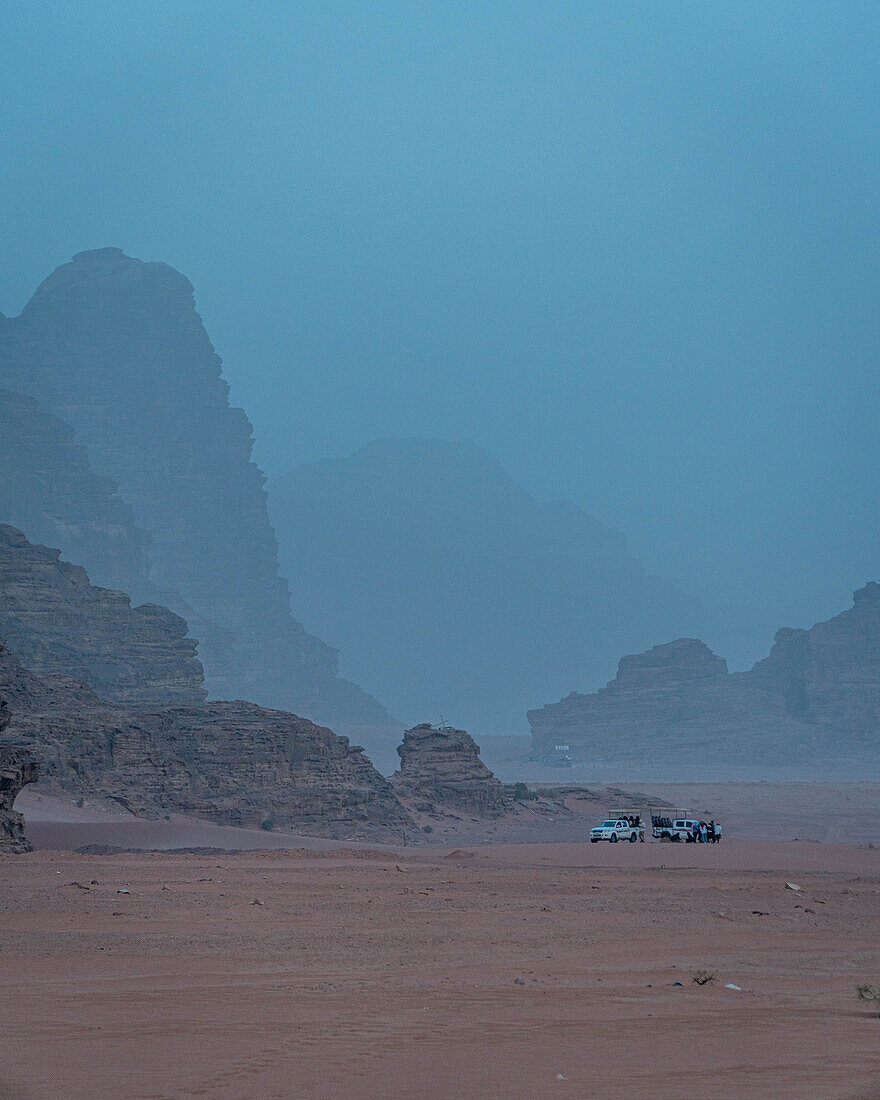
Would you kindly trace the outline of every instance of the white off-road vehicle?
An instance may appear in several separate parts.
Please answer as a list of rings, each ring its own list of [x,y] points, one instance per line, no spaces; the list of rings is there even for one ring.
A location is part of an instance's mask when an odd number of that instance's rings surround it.
[[[603,839],[613,843],[623,840],[633,843],[644,840],[644,824],[635,825],[622,818],[605,820],[599,825],[590,830],[590,843],[596,843]]]
[[[700,820],[687,815],[687,811],[677,811],[673,809],[652,811],[652,836],[657,839],[688,843],[696,842],[699,835]],[[712,819],[704,833],[706,841],[710,843],[719,843],[722,837],[722,824]]]

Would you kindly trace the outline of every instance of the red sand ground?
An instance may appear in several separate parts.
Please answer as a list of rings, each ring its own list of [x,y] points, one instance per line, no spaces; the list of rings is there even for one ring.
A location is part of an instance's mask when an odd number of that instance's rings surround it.
[[[855,999],[856,984],[880,981],[880,850],[803,842],[771,843],[730,840],[718,846],[625,845],[502,845],[450,852],[282,851],[192,855],[166,853],[90,856],[45,852],[0,859],[0,997],[0,1095],[6,1100],[211,1097],[598,1097],[789,1098],[880,1097],[880,1018]],[[698,969],[714,972],[715,980],[699,987],[691,978]]]

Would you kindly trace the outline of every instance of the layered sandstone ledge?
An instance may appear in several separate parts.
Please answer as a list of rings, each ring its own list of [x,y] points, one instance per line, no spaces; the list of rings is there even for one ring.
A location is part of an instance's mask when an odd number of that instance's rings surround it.
[[[450,809],[484,817],[499,816],[511,808],[502,785],[480,759],[478,745],[466,731],[447,727],[436,728],[426,723],[405,731],[403,742],[397,750],[401,760],[400,769],[392,778],[394,789],[399,798],[418,812],[428,813]]]
[[[590,695],[573,693],[561,701],[529,712],[535,758],[551,761],[563,751],[587,760],[704,761],[758,764],[805,764],[861,761],[872,766],[880,765],[880,585],[873,581],[854,593],[854,607],[809,629],[780,629],[769,656],[744,673],[728,673],[726,662],[697,639],[680,639],[621,660],[617,677],[604,688]]]
[[[84,568],[61,560],[58,550],[30,543],[19,529],[0,523],[0,635],[27,668],[37,675],[63,674],[84,682],[104,699],[122,703],[195,703],[204,700],[203,669],[196,657],[197,640],[187,637],[187,622],[166,608],[151,603],[133,609],[126,593],[93,587]]]

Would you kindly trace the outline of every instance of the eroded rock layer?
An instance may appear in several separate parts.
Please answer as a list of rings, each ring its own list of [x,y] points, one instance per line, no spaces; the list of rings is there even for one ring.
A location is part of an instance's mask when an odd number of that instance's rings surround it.
[[[85,449],[75,441],[73,428],[42,410],[32,398],[0,389],[0,522],[20,528],[31,542],[59,548],[64,559],[87,565],[92,582],[102,587],[127,591],[136,602],[162,602],[161,593],[149,582],[149,533],[137,526],[130,506],[119,496],[115,482],[92,471]]]
[[[823,763],[880,764],[880,585],[873,581],[854,594],[854,607],[807,630],[781,629],[769,656],[744,673],[728,673],[726,663],[697,639],[681,639],[621,660],[617,677],[598,692],[587,695],[574,693],[556,703],[529,712],[535,757],[552,763],[564,753],[586,761],[641,760],[654,765],[672,761],[793,765]]]
[[[391,778],[398,797],[413,804],[415,811],[429,813],[436,810],[452,809],[479,816],[497,816],[510,809],[502,785],[480,759],[478,745],[466,731],[446,727],[436,728],[427,723],[405,731],[403,742],[397,749],[401,762],[399,771]]]
[[[24,818],[12,808],[16,798],[25,785],[36,782],[39,774],[39,767],[24,747],[0,738],[0,852],[19,853],[31,850],[24,833]]]
[[[58,551],[30,543],[18,529],[0,523],[0,634],[30,670],[38,675],[63,674],[86,683],[103,698],[117,702],[142,703],[200,702],[205,696],[202,667],[196,657],[196,640],[187,637],[187,623],[167,608],[152,604],[131,608],[129,597],[123,592],[93,587],[84,568],[61,560]]]
[[[4,736],[10,720],[9,706],[6,698],[0,695],[0,853],[20,853],[31,849],[25,837],[23,816],[13,809],[16,798],[25,785],[36,782],[39,775],[39,767],[23,746]]]
[[[138,815],[151,816],[172,812],[196,816],[224,824],[286,828],[323,836],[397,838],[409,819],[388,781],[376,771],[358,747],[303,718],[241,702],[203,704],[198,706],[134,707],[104,702],[85,686],[67,677],[37,677],[23,667],[14,655],[0,645],[0,697],[8,699],[12,717],[8,733],[38,761],[47,786],[78,796],[112,799]]]

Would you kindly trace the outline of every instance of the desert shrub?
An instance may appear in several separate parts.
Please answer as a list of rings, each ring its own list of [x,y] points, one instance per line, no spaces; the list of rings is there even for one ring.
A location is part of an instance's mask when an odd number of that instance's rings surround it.
[[[856,994],[858,999],[877,1008],[880,1016],[880,986],[873,986],[866,984],[861,984],[856,987]]]
[[[715,978],[715,972],[704,970],[697,970],[691,973],[692,981],[700,986],[714,982]]]
[[[274,829],[275,825],[274,819],[270,816],[267,816],[260,824],[260,828],[266,831],[271,831]]]
[[[512,798],[517,801],[530,801],[538,799],[538,795],[530,789],[526,783],[522,782],[517,782],[508,786],[507,791]]]
[[[422,827],[422,831],[425,833],[433,833],[433,825],[427,824]]]

